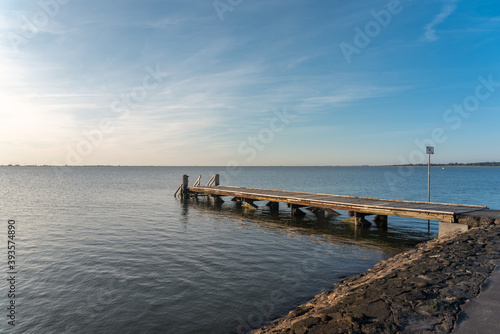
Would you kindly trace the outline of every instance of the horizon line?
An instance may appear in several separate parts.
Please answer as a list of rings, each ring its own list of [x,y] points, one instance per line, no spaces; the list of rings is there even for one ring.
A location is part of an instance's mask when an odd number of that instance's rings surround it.
[[[200,167],[204,168],[209,167],[225,168],[229,166],[219,165],[120,165],[106,164],[84,165],[49,165],[45,164],[41,165],[35,164],[2,164],[0,167],[56,167],[61,168],[70,167],[187,167],[191,168],[196,167]],[[416,167],[427,166],[427,164],[376,164],[372,165],[366,164],[361,164],[357,165],[262,165],[232,166],[229,168],[242,168],[265,167],[393,167],[412,166]],[[491,162],[483,162],[461,163],[456,162],[442,163],[431,163],[430,166],[467,166],[482,165],[487,166],[489,165],[500,166],[500,162],[493,161]]]

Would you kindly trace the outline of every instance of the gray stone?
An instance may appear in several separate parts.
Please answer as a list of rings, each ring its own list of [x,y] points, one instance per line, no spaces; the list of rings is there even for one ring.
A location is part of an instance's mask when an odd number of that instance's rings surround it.
[[[439,237],[441,237],[452,234],[469,230],[469,226],[465,224],[452,223],[440,222],[439,225]]]

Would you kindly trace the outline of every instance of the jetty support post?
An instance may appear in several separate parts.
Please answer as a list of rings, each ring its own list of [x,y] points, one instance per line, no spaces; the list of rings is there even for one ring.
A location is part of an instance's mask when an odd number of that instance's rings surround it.
[[[224,201],[221,197],[220,195],[211,195],[212,199],[214,205],[219,205],[223,203],[224,203]],[[220,179],[219,174],[215,174],[213,177],[214,186],[219,186],[220,182]]]
[[[276,202],[270,201],[265,205],[270,208],[271,213],[275,213],[279,212],[279,202]]]
[[[354,222],[356,226],[369,227],[371,226],[371,223],[367,220],[364,217],[371,214],[362,213],[358,212],[349,211],[349,216],[354,217]]]
[[[373,223],[374,221],[377,226],[377,227],[382,228],[387,228],[388,223],[388,219],[387,215],[377,215],[373,218]]]
[[[181,195],[183,199],[188,199],[189,197],[188,182],[189,176],[187,175],[183,175],[182,178],[182,188]]]
[[[225,202],[224,201],[221,197],[222,196],[216,195],[211,195],[212,201],[214,205],[219,205]]]
[[[230,200],[236,203],[236,207],[241,207],[242,203],[243,203],[243,199],[242,198],[234,197]]]
[[[255,203],[254,205],[254,200],[252,199],[245,198],[243,204],[244,207],[250,209],[250,210],[254,210],[258,209],[258,207]]]
[[[303,211],[300,210],[301,207],[305,207],[301,205],[292,204],[288,204],[288,208],[289,206],[291,209],[291,216],[294,217],[302,217],[306,215]]]
[[[340,216],[340,213],[329,208],[326,208],[324,209],[327,214],[327,219],[328,219],[335,216]]]
[[[317,207],[310,207],[306,209],[310,211],[314,214],[318,220],[323,221],[327,219],[326,212],[324,209]]]

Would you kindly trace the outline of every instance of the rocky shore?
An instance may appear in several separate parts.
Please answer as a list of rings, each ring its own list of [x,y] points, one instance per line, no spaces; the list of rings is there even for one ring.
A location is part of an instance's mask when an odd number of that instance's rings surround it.
[[[321,333],[449,333],[456,327],[458,318],[464,304],[478,295],[484,283],[500,261],[500,225],[491,225],[474,228],[466,232],[436,239],[420,244],[414,249],[405,252],[377,264],[371,269],[357,276],[346,279],[334,286],[332,290],[321,293],[308,303],[292,310],[287,316],[251,333],[280,333],[312,334]]]

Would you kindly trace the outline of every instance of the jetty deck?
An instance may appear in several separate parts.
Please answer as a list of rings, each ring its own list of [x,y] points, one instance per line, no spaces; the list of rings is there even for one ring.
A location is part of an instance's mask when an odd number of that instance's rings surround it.
[[[439,203],[409,201],[371,198],[326,194],[275,190],[226,186],[204,186],[188,187],[188,190],[193,193],[202,193],[219,196],[230,196],[239,200],[244,201],[248,200],[257,201],[279,202],[302,207],[308,207],[337,210],[343,210],[368,215],[397,216],[436,220],[447,222],[457,222],[459,215],[488,208],[484,206],[462,205],[457,204]]]
[[[479,220],[489,212],[495,212],[495,217],[500,218],[497,211],[489,209],[485,206],[444,203],[424,202],[349,196],[280,190],[264,189],[228,186],[219,185],[219,176],[215,174],[205,186],[200,185],[200,176],[193,186],[188,186],[188,176],[184,175],[183,182],[178,190],[183,198],[187,198],[200,195],[206,195],[216,203],[222,203],[222,196],[229,196],[239,204],[243,204],[251,208],[257,208],[256,201],[267,201],[266,206],[273,210],[279,209],[279,203],[286,203],[291,210],[292,216],[301,216],[306,214],[299,209],[307,208],[318,216],[331,215],[339,215],[335,210],[347,211],[357,225],[368,226],[372,224],[364,218],[370,215],[375,215],[374,222],[381,227],[387,226],[387,216],[397,216],[439,221],[444,224],[454,223],[452,229],[456,231],[457,225],[463,225],[459,229],[466,228],[469,221],[477,214]]]

